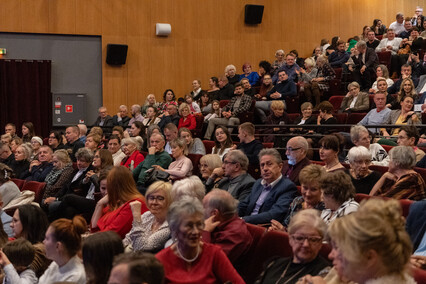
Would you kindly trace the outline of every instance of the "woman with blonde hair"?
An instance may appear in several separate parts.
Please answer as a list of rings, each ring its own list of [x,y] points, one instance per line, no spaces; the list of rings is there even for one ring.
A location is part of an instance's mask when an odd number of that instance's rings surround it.
[[[188,153],[186,142],[182,139],[178,138],[179,139],[172,140],[170,143],[172,150],[172,155],[175,160],[169,166],[167,170],[158,165],[153,165],[154,168],[158,170],[164,171],[170,174],[170,180],[174,180],[186,177],[191,176],[193,167],[192,161],[188,158],[186,156]]]
[[[386,65],[381,64],[377,66],[376,70],[376,74],[377,78],[376,80],[369,91],[369,93],[374,93],[378,91],[379,91],[378,86],[377,86],[379,78],[384,78],[386,82],[388,87],[391,87],[394,83],[394,81],[389,77],[389,73],[388,69]]]
[[[388,108],[395,109],[399,108],[402,98],[407,97],[407,96],[413,98],[414,101],[416,101],[418,97],[413,81],[409,78],[406,78],[402,80],[399,92],[398,91],[397,96],[390,104],[386,104]]]
[[[196,121],[195,116],[191,114],[191,111],[189,105],[185,103],[182,103],[179,107],[179,113],[181,117],[179,120],[178,127],[178,129],[185,127],[191,130],[196,128]]]
[[[95,151],[99,148],[101,141],[102,137],[97,134],[91,133],[86,137],[85,147],[89,149],[94,152]]]
[[[146,114],[148,107],[153,107],[157,110],[160,104],[157,102],[154,94],[149,94],[146,99],[145,102],[145,103],[142,107],[141,112],[142,116],[146,117]]]
[[[30,166],[30,162],[32,154],[32,147],[27,143],[25,143],[18,146],[17,147],[14,154],[16,160],[12,162],[10,166],[13,170],[14,174],[14,177],[20,179],[25,179],[26,175],[28,175],[28,171]]]
[[[222,161],[218,154],[208,154],[203,156],[200,160],[199,166],[200,172],[200,177],[203,181],[208,190],[212,189],[216,184],[218,182],[221,180],[222,176],[220,173],[220,175],[216,173],[218,171],[223,172],[222,167]],[[216,171],[214,170],[217,169]]]

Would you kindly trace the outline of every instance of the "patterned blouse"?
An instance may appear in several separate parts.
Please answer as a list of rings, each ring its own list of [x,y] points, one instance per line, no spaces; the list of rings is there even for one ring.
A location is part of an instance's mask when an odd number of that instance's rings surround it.
[[[349,214],[354,212],[358,210],[359,206],[359,204],[352,198],[343,203],[336,211],[332,211],[331,209],[324,209],[321,214],[321,217],[327,225],[331,224],[334,220],[338,218]]]
[[[334,70],[329,63],[324,63],[324,65],[320,68],[318,68],[318,71],[316,77],[323,77],[324,79],[324,81],[318,83],[319,89],[322,90],[326,91],[329,90],[329,81],[335,79],[336,75]]]
[[[381,196],[394,198],[395,199],[409,199],[418,201],[426,198],[426,186],[425,182],[419,173],[415,172],[413,173],[409,173],[400,177],[397,181],[386,179],[381,189],[378,190],[376,194]]]
[[[288,226],[292,217],[298,212],[304,209],[303,206],[304,200],[302,196],[299,196],[295,198],[290,205],[289,210],[283,224],[285,227],[289,227]],[[324,210],[325,208],[324,203],[321,201],[313,208],[319,210],[320,212]]]
[[[170,229],[166,220],[157,231],[153,232],[152,230],[152,226],[155,220],[154,215],[149,211],[148,211],[141,215],[141,222],[133,221],[131,232],[127,233],[123,241],[123,244],[125,247],[131,245],[134,252],[135,251],[143,251],[148,252],[155,253],[163,249],[166,242],[170,237]]]

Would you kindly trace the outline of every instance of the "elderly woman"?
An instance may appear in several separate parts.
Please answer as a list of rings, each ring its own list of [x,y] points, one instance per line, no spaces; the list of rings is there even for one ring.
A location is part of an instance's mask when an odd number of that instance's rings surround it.
[[[271,112],[269,116],[265,119],[265,124],[274,125],[284,125],[289,123],[288,117],[285,111],[285,105],[283,101],[275,100],[271,103],[270,109],[271,107]],[[286,141],[289,138],[277,136],[274,134],[285,134],[289,130],[281,127],[270,127],[272,128],[267,128],[263,130],[263,134],[271,134],[271,135],[263,137],[263,142],[270,142],[274,143],[274,147],[285,147]]]
[[[312,209],[307,209],[297,213],[291,220],[288,228],[289,236],[289,242],[293,252],[293,257],[276,258],[267,264],[265,269],[255,283],[257,284],[264,283],[296,283],[297,279],[307,274],[314,275],[318,275],[322,270],[331,265],[328,261],[319,255],[323,239],[326,233],[327,227],[323,220],[319,216],[319,211]]]
[[[97,134],[92,134],[94,133],[87,135],[85,144],[85,148],[87,148],[90,150],[94,152],[99,148],[102,138],[102,137]]]
[[[138,191],[130,171],[124,167],[120,166],[121,167],[114,167],[109,173],[107,177],[107,194],[97,202],[91,221],[91,227],[92,231],[100,230],[101,231],[114,231],[124,238],[127,233],[131,230],[133,216],[129,202],[138,201],[142,204],[139,214],[142,214],[148,210],[145,204],[145,199]]]
[[[351,180],[350,176],[343,171],[339,171],[335,172],[327,173],[320,181],[319,185],[322,191],[323,197],[323,201],[326,209],[322,210],[321,217],[326,224],[330,224],[336,219],[349,214],[358,210],[359,205],[354,199],[356,192]]]
[[[378,195],[378,196],[391,197],[397,199],[402,199],[421,200],[426,198],[426,186],[425,182],[419,173],[415,172],[413,168],[416,163],[414,150],[410,147],[404,146],[398,146],[391,149],[390,153],[390,159],[388,172],[383,175],[373,188],[370,193],[371,196]]]
[[[258,73],[253,71],[252,72],[252,67],[250,63],[246,62],[247,63],[244,63],[242,67],[243,73],[244,74],[241,74],[239,79],[240,81],[245,78],[249,79],[249,82],[251,86],[252,86],[256,85],[260,78]]]
[[[158,117],[158,110],[156,107],[152,106],[148,106],[147,108],[145,117],[143,121],[142,122],[145,127],[147,127],[153,124],[158,124],[161,120],[162,119]]]
[[[222,165],[222,161],[220,157],[216,154],[208,154],[201,157],[199,165],[201,178],[203,181],[206,187],[207,191],[209,191],[220,181],[223,174]],[[219,175],[217,172],[218,170],[220,173]]]
[[[340,170],[344,170],[345,168],[339,161],[338,155],[340,150],[340,143],[339,138],[335,135],[327,135],[320,139],[319,144],[319,151],[320,159],[325,163],[324,167],[327,172],[331,172]]]
[[[378,180],[379,180],[381,176],[378,172],[373,171],[368,168],[371,163],[371,153],[366,147],[362,146],[355,146],[357,147],[352,147],[348,153],[348,159],[350,166],[349,173],[352,179],[353,184],[357,193],[369,194],[371,190]]]
[[[317,60],[316,65],[318,69],[316,74],[309,83],[305,83],[304,90],[307,101],[312,102],[314,101],[313,98],[315,99],[315,106],[319,106],[323,92],[329,90],[329,82],[336,77],[335,72],[328,62],[326,57],[320,56]]]
[[[233,144],[231,136],[227,128],[223,126],[218,126],[215,131],[214,139],[215,143],[215,145],[212,149],[212,154],[217,154],[222,160],[225,154],[226,155],[233,146]]]
[[[275,52],[275,56],[276,60],[272,63],[272,67],[271,74],[273,74],[285,64],[285,54],[284,50],[280,49]]]
[[[8,133],[1,135],[1,142],[10,146],[12,140],[12,136]]]
[[[373,84],[370,90],[369,89],[369,93],[374,93],[378,91],[379,91],[378,86],[378,79],[380,78],[384,78],[386,82],[388,87],[391,87],[394,83],[394,82],[391,78],[390,80],[388,68],[387,69],[386,65],[381,64],[377,66],[376,71],[376,75],[377,79]]]
[[[192,133],[188,128],[182,127],[184,128],[180,128],[178,133],[179,137],[185,141],[187,145],[188,153],[191,154],[198,154],[205,155],[206,153],[205,147],[201,139],[192,137]]]
[[[108,150],[112,155],[113,160],[114,162],[114,166],[119,166],[124,158],[127,156],[122,152],[121,147],[121,140],[119,136],[114,134],[110,136],[108,143]]]
[[[146,99],[145,103],[142,107],[141,112],[142,116],[146,117],[147,109],[150,107],[154,107],[157,111],[160,104],[156,102],[156,99],[154,94],[149,94]]]
[[[402,126],[400,131],[398,135],[398,139],[397,142],[399,146],[407,146],[412,147],[415,153],[416,157],[416,163],[420,161],[425,155],[425,152],[420,149],[416,146],[419,140],[420,136],[419,132],[415,126],[409,125],[410,126],[406,125],[407,126]]]
[[[130,137],[128,138],[124,138],[121,145],[123,153],[126,155],[126,158],[122,160],[121,165],[131,169],[132,170],[138,166],[144,159],[144,156],[139,152],[144,141],[140,138],[134,137]]]
[[[302,82],[301,88],[303,91],[304,87],[304,83],[309,84],[313,78],[315,78],[316,75],[318,71],[316,67],[315,68],[316,63],[316,59],[311,58],[307,58],[304,62],[304,67],[306,68],[300,68],[300,70],[296,70],[296,72],[298,76],[299,82]]]
[[[52,149],[55,153],[55,151],[60,149],[64,149],[64,143],[63,145],[62,135],[59,131],[53,130],[52,130],[49,135],[48,140],[48,144]]]
[[[292,219],[299,211],[307,209],[315,209],[320,212],[325,209],[324,204],[321,199],[323,195],[319,186],[319,182],[325,175],[325,170],[320,165],[312,164],[302,169],[299,175],[299,180],[301,184],[301,193],[302,195],[295,198],[290,205],[289,210],[283,224],[281,224],[275,220],[272,220],[270,230],[285,230],[289,225]]]
[[[315,124],[317,123],[317,119],[312,115],[313,107],[312,103],[308,102],[306,102],[301,105],[301,115],[296,118],[294,122],[294,124],[301,125]],[[308,128],[300,128],[294,129],[296,128],[290,128],[291,133],[292,132],[303,133],[308,132]]]
[[[186,157],[187,153],[187,148],[186,143],[183,139],[179,139],[172,140],[170,144],[172,149],[172,155],[175,160],[169,166],[167,170],[158,165],[152,166],[158,170],[162,170],[170,174],[170,179],[174,180],[190,176],[192,172],[193,167],[192,162],[189,158]]]
[[[188,178],[182,179],[174,183],[172,188],[171,195],[172,200],[175,201],[179,200],[184,196],[189,196],[197,198],[201,203],[206,193],[203,183],[197,176],[191,176]]]
[[[158,181],[150,185],[145,195],[146,196],[148,211],[140,215],[142,204],[138,201],[134,201],[130,203],[133,216],[132,228],[123,241],[124,246],[131,247],[133,251],[144,251],[154,253],[158,252],[163,249],[166,242],[170,237],[170,231],[166,217],[171,201],[171,184],[163,181]]]
[[[191,114],[190,108],[187,103],[182,103],[179,107],[179,113],[181,117],[179,120],[178,129],[185,127],[191,130],[195,129],[196,127],[196,121],[195,116]]]
[[[15,161],[12,161],[11,165],[9,166],[13,169],[14,175],[14,177],[19,179],[23,179],[27,176],[30,165],[30,161],[32,152],[32,148],[27,143],[19,145],[16,149],[15,155]]]
[[[240,81],[240,75],[238,74],[236,74],[236,67],[233,65],[231,64],[226,66],[224,71],[225,75],[228,79],[229,84],[234,85]]]
[[[357,82],[353,82],[348,85],[348,89],[349,91],[343,99],[340,108],[341,111],[350,113],[355,112],[367,112],[369,109],[369,96],[368,94],[364,92],[360,92],[360,86]]]
[[[350,135],[352,143],[356,146],[363,146],[368,149],[371,155],[371,162],[373,165],[388,166],[389,162],[389,157],[386,151],[380,144],[376,143],[370,143],[371,138],[372,138],[369,132],[364,126],[360,125],[351,126]],[[349,163],[347,156],[344,163]]]
[[[39,137],[37,136],[35,136],[31,138],[31,143],[32,151],[31,160],[38,160],[38,156],[39,154],[40,148],[43,144],[43,140]]]
[[[43,196],[41,203],[42,208],[48,210],[52,202],[57,200],[56,195],[62,188],[64,186],[71,182],[73,175],[74,171],[71,160],[66,150],[62,149],[54,152],[52,158],[53,168],[47,176],[45,180],[46,184],[45,190]]]
[[[174,244],[158,253],[156,256],[164,266],[165,279],[167,283],[224,283],[228,282],[233,283],[245,283],[236,271],[227,257],[220,247],[207,243],[202,242],[201,236],[204,226],[204,211],[201,202],[195,198],[187,196],[183,196],[180,200],[173,202],[167,215],[167,220],[169,224]]]
[[[401,99],[400,104],[401,108],[396,110],[392,110],[384,124],[397,125],[404,125],[408,124],[409,125],[420,124],[421,122],[420,116],[413,111],[412,109],[414,105],[414,101],[413,97],[406,96]],[[400,130],[399,128],[393,128],[390,130],[382,129],[382,134],[386,137],[393,136],[397,136]]]

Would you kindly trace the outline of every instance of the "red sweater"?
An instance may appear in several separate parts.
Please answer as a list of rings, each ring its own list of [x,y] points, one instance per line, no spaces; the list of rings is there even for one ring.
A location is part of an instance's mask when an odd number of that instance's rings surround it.
[[[135,150],[131,155],[131,156],[126,159],[123,159],[122,163],[121,161],[121,165],[126,166],[124,167],[130,168],[130,165],[133,160],[134,162],[134,168],[136,168],[143,160],[144,162],[144,156],[137,150]]]
[[[185,127],[191,130],[196,128],[196,120],[194,115],[190,114],[189,114],[186,119],[185,122],[183,117],[181,117],[179,121],[178,128],[179,129],[183,127]]]

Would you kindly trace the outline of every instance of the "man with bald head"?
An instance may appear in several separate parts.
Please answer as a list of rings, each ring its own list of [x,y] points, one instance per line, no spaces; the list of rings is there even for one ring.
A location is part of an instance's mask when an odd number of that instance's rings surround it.
[[[222,100],[231,100],[234,95],[234,89],[233,85],[229,84],[228,78],[225,75],[219,78],[219,87],[220,89],[218,93],[218,97],[213,99]]]
[[[244,257],[246,253],[250,248],[253,241],[252,237],[248,230],[245,222],[237,216],[237,211],[238,201],[233,198],[231,194],[224,190],[218,189],[213,189],[203,198],[203,204],[205,215],[205,225],[203,233],[202,232],[203,241],[215,244],[221,247],[231,262],[237,270],[242,266]]]
[[[300,185],[299,178],[299,174],[302,169],[308,165],[312,162],[306,157],[309,146],[308,142],[303,136],[297,136],[290,139],[287,143],[286,149],[286,153],[288,160],[283,162],[283,168],[282,172],[283,176],[287,177],[297,185]]]

